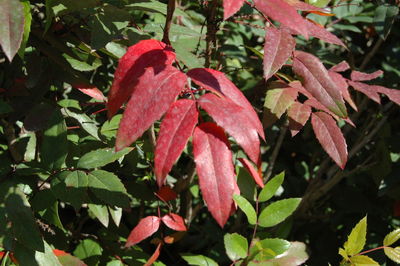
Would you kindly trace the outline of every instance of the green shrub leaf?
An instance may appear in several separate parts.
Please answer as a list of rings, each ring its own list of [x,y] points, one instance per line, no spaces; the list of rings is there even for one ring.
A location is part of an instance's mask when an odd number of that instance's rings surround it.
[[[282,172],[281,173],[272,178],[271,180],[267,182],[267,183],[261,191],[258,198],[259,202],[264,202],[270,199],[274,196],[276,192],[283,182],[285,174],[286,173]]]
[[[79,159],[77,166],[79,168],[91,169],[101,167],[108,164],[113,162],[132,151],[132,148],[126,148],[118,152],[115,152],[114,149],[110,148],[104,148],[106,149],[101,149],[95,150],[84,155]]]
[[[385,246],[389,246],[396,242],[396,241],[400,239],[400,228],[393,231],[386,235],[383,241],[383,245]]]
[[[235,261],[239,259],[244,258],[247,256],[248,248],[248,244],[247,239],[240,235],[236,233],[230,234],[229,233],[224,236],[224,241],[226,252],[229,258],[233,261]]]
[[[256,224],[257,220],[257,216],[256,212],[253,207],[248,200],[243,197],[239,195],[234,195],[233,198],[238,205],[239,207],[246,215],[249,223],[253,225]]]
[[[181,254],[181,256],[189,265],[202,266],[218,266],[218,265],[214,260],[203,255],[182,254]]]
[[[250,256],[251,256],[253,260],[260,261],[264,261],[270,259],[272,259],[288,250],[291,244],[287,241],[283,239],[275,238],[269,238],[259,241],[253,242],[252,246],[250,250]]]
[[[357,255],[359,256],[354,256],[350,258],[352,265],[362,266],[363,265],[370,266],[377,265],[379,266],[379,264],[371,258],[367,256],[363,255]]]
[[[283,221],[295,211],[299,204],[301,200],[301,198],[289,198],[291,199],[286,199],[275,202],[269,205],[265,208],[264,208],[259,217],[259,225],[263,227],[271,227],[276,225]]]
[[[393,248],[390,247],[384,248],[384,252],[388,258],[389,258],[393,261],[397,263],[400,263],[400,246]]]
[[[347,241],[344,245],[344,249],[349,256],[352,256],[358,254],[363,248],[366,242],[366,235],[367,221],[367,217],[364,217],[352,230],[349,236]]]

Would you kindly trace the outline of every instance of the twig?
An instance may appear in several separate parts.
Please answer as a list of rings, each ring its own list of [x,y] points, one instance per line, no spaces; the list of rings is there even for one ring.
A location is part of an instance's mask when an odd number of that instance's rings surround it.
[[[288,121],[286,121],[284,126],[282,127],[275,146],[271,156],[270,159],[269,163],[264,179],[264,183],[267,182],[270,177],[272,173],[278,156],[284,140],[288,127]]]
[[[154,124],[147,130],[149,131],[147,131],[150,142],[152,146],[154,152],[156,145],[156,137],[155,133]]]
[[[211,63],[212,55],[213,51],[216,47],[216,34],[217,30],[216,21],[216,12],[218,4],[218,0],[212,0],[209,4],[208,10],[207,11],[208,15],[207,20],[207,28],[206,43],[205,66],[206,68],[210,67]]]
[[[175,10],[175,0],[169,0],[168,2],[167,11],[167,15],[164,30],[163,37],[162,41],[168,45],[171,45],[169,37],[169,34],[172,22],[173,16],[173,14]]]
[[[377,42],[375,44],[371,50],[364,58],[360,66],[360,70],[363,70],[372,58],[376,53],[382,44],[383,43],[383,39],[381,38],[379,38]]]

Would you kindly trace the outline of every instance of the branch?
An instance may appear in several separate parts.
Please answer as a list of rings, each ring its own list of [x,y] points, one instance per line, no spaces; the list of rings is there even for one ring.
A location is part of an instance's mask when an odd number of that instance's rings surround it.
[[[270,159],[266,174],[264,178],[264,182],[266,183],[270,177],[272,173],[278,156],[283,143],[284,138],[286,134],[288,127],[288,121],[286,121],[284,126],[282,127],[275,146],[271,156]]]
[[[207,18],[207,28],[206,43],[205,68],[209,68],[211,64],[211,59],[213,51],[214,48],[215,50],[216,44],[216,38],[217,26],[215,16],[216,18],[216,12],[218,4],[218,0],[212,0],[207,10],[208,17]]]
[[[171,45],[169,37],[169,34],[172,22],[173,16],[173,14],[175,10],[175,0],[169,0],[168,2],[167,11],[167,15],[164,30],[162,41],[168,45]]]

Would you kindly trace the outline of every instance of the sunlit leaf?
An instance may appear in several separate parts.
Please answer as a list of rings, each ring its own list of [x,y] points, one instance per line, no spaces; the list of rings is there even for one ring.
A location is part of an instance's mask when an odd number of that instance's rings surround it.
[[[397,263],[400,263],[400,246],[394,248],[388,247],[384,248],[384,252],[387,257],[388,257],[393,261]]]
[[[239,259],[247,257],[248,245],[247,239],[240,235],[236,233],[230,234],[229,233],[224,235],[224,243],[226,252],[229,258],[233,261],[235,261]]]
[[[363,255],[358,255],[350,258],[351,263],[358,266],[358,265],[363,266],[361,265],[371,266],[375,265],[379,266],[380,264],[375,261],[371,258],[367,256]]]
[[[260,226],[265,227],[271,227],[276,225],[283,221],[294,212],[300,203],[301,198],[291,198],[277,201],[272,203],[262,210],[258,220]]]
[[[225,0],[223,1],[224,15],[224,20],[228,19],[230,17],[238,11],[242,6],[244,2],[244,0]]]
[[[400,229],[396,229],[386,235],[383,241],[383,245],[385,246],[389,246],[396,242],[396,241],[400,239]]]
[[[280,88],[268,90],[265,98],[264,107],[270,109],[271,113],[275,114],[279,119],[285,111],[293,104],[298,95],[297,91],[290,88],[290,87],[288,88]]]
[[[383,74],[383,72],[382,70],[378,70],[372,73],[365,73],[357,71],[352,71],[351,74],[351,80],[354,81],[368,81],[374,79],[375,79]]]
[[[255,210],[248,200],[241,196],[236,194],[236,195],[233,196],[234,201],[235,201],[241,210],[245,213],[249,223],[253,225],[256,224],[257,220],[257,215]]]
[[[364,247],[366,242],[367,222],[367,217],[364,217],[364,218],[360,220],[358,224],[353,228],[347,240],[344,245],[344,249],[349,256],[352,256],[358,254]]]
[[[157,231],[160,225],[161,221],[159,217],[153,216],[147,216],[139,221],[138,225],[131,231],[127,239],[126,245],[124,246],[129,247],[136,244],[149,237]]]
[[[170,228],[176,231],[186,231],[187,229],[184,221],[182,217],[176,214],[172,213],[169,214],[165,215],[161,218],[161,219],[164,224]]]
[[[269,180],[265,186],[261,191],[258,197],[259,202],[264,202],[272,198],[275,194],[278,189],[282,184],[284,180],[285,172],[281,172],[281,173],[275,176],[270,180]]]
[[[303,127],[308,120],[311,114],[311,107],[307,105],[298,102],[294,102],[289,108],[288,110],[289,124],[289,128],[291,132],[292,137],[294,137]]]

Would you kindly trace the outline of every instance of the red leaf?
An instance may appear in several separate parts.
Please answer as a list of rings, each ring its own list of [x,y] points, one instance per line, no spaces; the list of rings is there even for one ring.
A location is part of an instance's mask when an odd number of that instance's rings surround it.
[[[307,105],[299,103],[300,102],[294,102],[289,108],[288,112],[289,122],[289,128],[291,132],[292,137],[294,137],[303,127],[308,120],[310,116],[311,112],[311,107]]]
[[[99,101],[104,102],[106,101],[106,98],[100,90],[96,87],[92,85],[74,85],[73,87],[77,88],[79,90],[83,93]]]
[[[374,86],[378,92],[383,94],[385,95],[392,101],[399,105],[400,105],[400,90],[386,88],[381,86]]]
[[[128,103],[118,130],[116,142],[116,151],[120,150],[128,146],[144,133],[150,126],[164,114],[184,87],[187,81],[186,77],[182,72],[171,66],[166,66],[162,72],[155,74],[153,68],[147,68],[144,73],[140,78],[138,83]]]
[[[383,71],[381,70],[379,70],[372,73],[365,73],[357,71],[352,71],[351,74],[351,80],[354,81],[368,81],[376,78],[382,75],[383,73]]]
[[[198,101],[200,105],[216,122],[220,126],[226,130],[230,135],[234,137],[237,142],[243,149],[249,157],[254,163],[258,164],[260,152],[260,143],[256,129],[248,118],[247,113],[243,108],[226,98],[221,98],[213,94],[208,93],[200,97]]]
[[[53,249],[53,252],[55,256],[64,256],[69,254],[65,252],[65,251],[57,249]]]
[[[228,19],[230,17],[238,11],[239,11],[242,6],[244,2],[244,0],[223,0],[224,16],[224,20]]]
[[[128,237],[126,242],[125,247],[129,247],[138,243],[147,238],[153,234],[158,230],[161,221],[159,217],[153,216],[147,216],[139,221],[138,225],[131,231]]]
[[[264,69],[264,76],[267,81],[272,75],[278,71],[291,55],[295,48],[296,44],[295,40],[287,31],[269,27],[266,31],[264,47],[264,57],[263,61]]]
[[[191,69],[191,70],[187,72],[187,76],[188,76],[198,85],[206,89],[218,94],[222,94],[231,100],[238,105],[245,109],[247,113],[248,119],[251,120],[258,133],[264,141],[265,139],[264,130],[258,116],[251,105],[241,91],[226,77],[224,73],[212,69],[202,68]]]
[[[66,266],[85,266],[88,264],[86,264],[82,261],[76,257],[72,256],[72,255],[61,250],[55,249],[53,249],[54,256],[55,255],[56,255],[61,265]]]
[[[345,165],[347,161],[347,145],[344,137],[342,133],[337,125],[335,121],[330,115],[323,112],[317,112],[312,114],[312,126],[318,140],[324,149],[340,168],[344,169]]]
[[[228,141],[222,128],[213,123],[208,122],[202,124],[195,129],[193,137],[193,150],[196,167],[199,178],[199,183],[203,198],[206,203],[209,210],[214,218],[222,228],[229,218],[233,199],[235,177],[234,168],[232,161],[232,155]]]
[[[353,87],[356,90],[364,94],[369,98],[373,100],[379,104],[381,103],[379,94],[377,93],[376,86],[363,83],[359,82],[348,81],[349,85]]]
[[[165,202],[167,202],[173,200],[177,198],[177,193],[168,186],[163,186],[155,193],[158,198]]]
[[[343,76],[339,74],[338,73],[331,70],[329,70],[328,73],[332,80],[337,86],[341,92],[343,97],[355,111],[357,111],[357,107],[350,95],[348,88],[348,83],[347,83],[345,78],[341,77]]]
[[[307,30],[308,28],[309,35],[317,38],[323,41],[334,44],[344,46],[342,47],[346,47],[344,43],[336,36],[328,31],[323,27],[317,25],[309,21],[306,21],[307,25]]]
[[[306,90],[302,85],[300,81],[293,81],[289,83],[289,86],[295,89],[300,93],[307,97],[309,99],[314,98],[311,93]]]
[[[306,20],[301,17],[297,12],[297,10],[286,2],[282,0],[254,0],[255,5],[261,12],[267,16],[272,18],[272,19],[277,21],[289,28],[295,31],[299,34],[302,34],[308,40],[308,32],[307,27]]]
[[[173,165],[179,157],[193,132],[195,126],[198,120],[198,112],[196,106],[196,102],[192,100],[184,99],[183,100],[179,100],[172,104],[162,121],[155,151],[155,174],[157,178],[157,182],[160,188],[165,182],[165,178],[170,171]]]
[[[328,108],[323,105],[317,100],[314,98],[312,98],[305,101],[304,104],[309,106],[315,109],[326,112],[327,113],[332,116],[335,120],[339,121],[339,117],[328,109]]]
[[[256,183],[262,188],[264,187],[264,184],[262,178],[259,174],[258,172],[247,159],[243,158],[239,158],[239,160],[247,170],[253,178]]]
[[[330,68],[329,71],[342,72],[346,71],[346,70],[350,69],[350,67],[346,61],[343,61],[338,64]]]
[[[153,67],[155,73],[162,70],[167,65],[172,64],[175,60],[175,54],[170,47],[167,47],[166,44],[156,40],[143,40],[130,47],[124,56],[120,60],[114,75],[114,79],[108,98],[108,116],[111,117],[116,113],[123,103],[127,101],[131,95],[139,81],[138,78],[144,74],[145,68],[149,67]]]
[[[149,266],[153,265],[153,264],[158,258],[160,254],[160,250],[162,245],[162,242],[160,242],[157,246],[157,247],[155,251],[149,259],[144,265],[145,266]]]
[[[347,117],[347,113],[343,98],[341,94],[340,90],[337,89],[336,85],[329,76],[328,72],[320,60],[316,57],[310,54],[300,51],[295,51],[294,54],[295,56],[293,64],[293,69],[295,73],[304,78],[304,87],[320,102],[333,112],[338,115],[342,117]]]
[[[187,229],[184,221],[182,217],[176,214],[172,213],[165,215],[162,218],[162,222],[167,226],[172,229],[176,231],[187,231]]]

